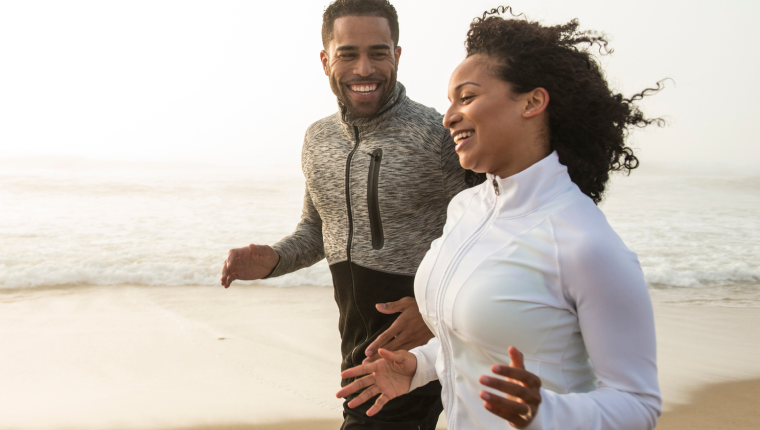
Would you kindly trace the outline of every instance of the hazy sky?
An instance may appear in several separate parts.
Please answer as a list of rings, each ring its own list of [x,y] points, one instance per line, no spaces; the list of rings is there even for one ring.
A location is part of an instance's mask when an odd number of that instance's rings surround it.
[[[0,158],[23,156],[70,156],[112,160],[206,162],[235,165],[298,165],[304,130],[311,122],[335,112],[337,104],[319,63],[321,15],[329,0],[269,1],[58,1],[0,0]],[[640,149],[641,160],[667,164],[692,164],[752,165],[760,160],[759,134],[753,127],[760,119],[757,42],[760,2],[731,0],[722,2],[661,0],[615,1],[520,0],[507,3],[478,0],[395,0],[400,19],[400,44],[403,48],[398,75],[413,99],[442,111],[447,108],[446,87],[451,72],[464,56],[463,42],[470,21],[486,9],[506,3],[533,19],[555,24],[578,18],[583,28],[603,31],[610,35],[615,53],[603,60],[611,85],[628,96],[668,76],[677,82],[642,105],[649,116],[667,115],[671,126],[634,134],[631,145]]]

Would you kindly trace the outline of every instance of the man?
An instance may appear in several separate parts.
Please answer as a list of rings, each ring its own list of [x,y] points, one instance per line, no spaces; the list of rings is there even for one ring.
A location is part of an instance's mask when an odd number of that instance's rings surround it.
[[[226,288],[236,279],[248,280],[280,276],[311,265],[326,257],[329,263],[340,313],[339,326],[342,342],[343,370],[359,364],[368,356],[375,360],[378,348],[407,350],[425,343],[433,336],[420,317],[413,290],[414,274],[432,241],[441,235],[449,199],[475,181],[459,164],[451,135],[442,126],[440,113],[407,99],[404,87],[395,80],[400,56],[398,20],[394,7],[386,0],[336,0],[324,11],[322,32],[323,50],[320,56],[325,73],[338,100],[339,112],[316,122],[307,129],[302,154],[302,164],[306,185],[302,218],[294,233],[272,246],[257,245],[231,250],[222,272],[222,283]],[[365,413],[368,406],[351,409],[344,403],[344,429],[434,429],[441,410],[440,384],[436,381],[386,404],[381,414],[368,418]]]

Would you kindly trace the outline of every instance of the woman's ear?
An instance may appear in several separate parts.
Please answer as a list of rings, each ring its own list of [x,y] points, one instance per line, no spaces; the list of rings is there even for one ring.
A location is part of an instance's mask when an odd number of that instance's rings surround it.
[[[528,93],[526,100],[526,108],[522,115],[525,118],[530,118],[538,115],[545,111],[550,99],[548,91],[546,89],[539,87]]]

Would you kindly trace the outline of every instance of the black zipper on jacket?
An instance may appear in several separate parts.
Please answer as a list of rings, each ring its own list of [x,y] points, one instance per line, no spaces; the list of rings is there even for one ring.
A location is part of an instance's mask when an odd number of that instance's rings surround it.
[[[353,301],[356,309],[361,319],[365,329],[366,338],[369,338],[369,330],[356,300],[356,284],[352,267],[351,254],[351,246],[353,235],[353,221],[350,196],[350,167],[353,156],[360,144],[360,138],[358,126],[354,126],[355,142],[355,146],[349,154],[347,158],[345,184],[345,189],[347,208],[348,224],[348,236],[346,252],[347,252],[347,259],[349,270],[351,277]],[[356,345],[351,353],[352,364],[356,364],[353,358],[357,345]]]
[[[382,149],[378,148],[371,154],[371,160],[369,170],[368,181],[367,200],[371,233],[371,240],[373,249],[378,250],[383,248],[384,244],[384,236],[382,223],[380,213],[378,197],[378,185],[379,173],[382,157]]]

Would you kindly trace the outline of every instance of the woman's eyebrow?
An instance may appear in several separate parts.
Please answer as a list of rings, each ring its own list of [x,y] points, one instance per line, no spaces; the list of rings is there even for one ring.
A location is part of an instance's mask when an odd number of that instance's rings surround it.
[[[474,82],[469,81],[459,84],[455,89],[455,91],[457,91],[462,87],[465,85],[472,85],[480,87],[482,86]],[[451,99],[449,98],[448,99],[451,103]]]
[[[458,90],[465,85],[474,85],[479,87],[482,86],[474,82],[469,81],[460,84],[454,89],[457,90]]]

